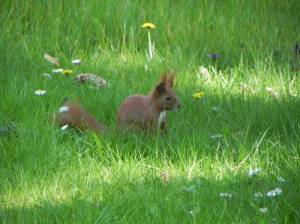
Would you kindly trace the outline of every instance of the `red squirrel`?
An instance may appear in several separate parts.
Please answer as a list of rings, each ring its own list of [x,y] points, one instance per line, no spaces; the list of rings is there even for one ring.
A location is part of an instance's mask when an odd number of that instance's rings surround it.
[[[159,129],[164,133],[166,133],[166,111],[175,109],[180,107],[180,102],[173,89],[172,89],[174,81],[174,74],[167,74],[169,73],[161,75],[160,81],[148,95],[138,95],[138,94],[127,97],[121,104],[117,112],[117,126],[122,129],[137,127],[152,132]],[[101,134],[108,129],[100,123],[79,104],[66,101],[59,110],[55,118],[56,123],[60,126],[67,125],[82,130],[89,129]]]
[[[117,123],[118,127],[123,128],[137,127],[151,131],[159,129],[164,133],[166,132],[166,111],[175,109],[180,107],[180,102],[173,89],[172,89],[174,81],[174,74],[165,73],[161,75],[159,83],[155,86],[153,90],[147,95],[140,95],[138,94],[127,97],[121,104],[118,110],[117,115]]]
[[[65,125],[82,130],[88,129],[94,131],[99,134],[100,134],[106,131],[107,129],[104,125],[100,123],[88,112],[83,108],[80,104],[66,101],[61,108],[60,107],[58,112],[55,117],[55,122],[61,127]]]

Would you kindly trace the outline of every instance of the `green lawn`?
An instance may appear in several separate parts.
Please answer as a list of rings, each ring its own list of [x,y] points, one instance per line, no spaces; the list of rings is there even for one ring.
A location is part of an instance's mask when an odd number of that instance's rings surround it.
[[[300,223],[300,52],[295,52],[295,43],[300,41],[300,2],[296,0],[239,1],[235,0],[143,1],[80,0],[69,1],[3,0],[0,7],[0,223]],[[116,129],[115,120],[117,107],[125,97],[135,93],[148,93],[158,79],[160,73],[171,68],[177,72],[175,88],[182,106],[179,110],[168,113],[168,135],[164,137],[142,133],[119,133]],[[49,116],[58,110],[65,95],[80,103],[100,121],[109,127],[110,131],[100,137],[90,132],[81,133],[70,129],[63,131],[49,122]],[[93,72],[108,80],[110,86],[96,90],[88,84],[80,85],[73,79],[78,73]],[[60,59],[62,68],[74,70],[70,76],[52,73],[53,66],[42,58],[45,52]],[[145,22],[153,22],[157,28],[150,32],[155,48],[155,56],[150,62],[147,58],[148,40],[146,31],[140,27]],[[211,78],[208,82],[199,73],[199,66],[207,68]],[[267,193],[277,188],[281,189],[281,194],[270,198]],[[194,99],[192,94],[200,91],[206,93],[201,99]],[[81,66],[72,65],[71,59],[81,58]],[[257,175],[249,176],[249,169],[260,168]],[[39,89],[46,90],[46,95],[38,96],[33,92]],[[7,131],[7,125],[13,122],[16,127],[13,131]],[[219,54],[220,58],[213,60],[207,56],[212,53]],[[42,73],[49,73],[51,78],[44,77]]]

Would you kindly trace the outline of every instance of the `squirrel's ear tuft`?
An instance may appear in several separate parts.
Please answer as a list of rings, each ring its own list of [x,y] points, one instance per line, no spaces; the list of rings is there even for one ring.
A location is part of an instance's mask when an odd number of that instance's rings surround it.
[[[166,85],[168,78],[167,74],[165,73],[161,75],[160,78],[160,83],[162,83]]]
[[[166,85],[165,86],[172,88],[174,83],[175,73],[174,71],[170,70],[171,71],[167,71],[162,74],[160,79],[161,81],[162,82]]]
[[[173,72],[171,72],[167,80],[167,84],[171,89],[173,86],[175,77],[175,73]]]

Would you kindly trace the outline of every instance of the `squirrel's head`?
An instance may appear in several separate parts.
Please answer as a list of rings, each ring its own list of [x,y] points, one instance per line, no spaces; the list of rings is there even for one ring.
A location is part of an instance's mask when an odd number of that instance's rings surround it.
[[[180,107],[180,102],[174,90],[172,89],[173,87],[174,80],[175,76],[174,72],[169,72],[161,75],[159,83],[155,86],[155,88],[152,93],[152,98],[154,102],[159,109],[160,110],[172,110]]]

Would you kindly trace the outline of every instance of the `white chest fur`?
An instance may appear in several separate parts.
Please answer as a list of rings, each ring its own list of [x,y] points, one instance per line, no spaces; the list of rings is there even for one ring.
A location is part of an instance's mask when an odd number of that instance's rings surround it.
[[[158,126],[160,127],[162,123],[166,120],[166,111],[162,111],[161,113],[160,111],[158,122]]]

